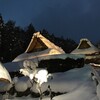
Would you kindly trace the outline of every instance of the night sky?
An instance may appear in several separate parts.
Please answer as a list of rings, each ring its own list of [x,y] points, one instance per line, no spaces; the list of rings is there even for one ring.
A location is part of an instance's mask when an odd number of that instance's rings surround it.
[[[18,25],[22,27],[25,27],[32,23],[36,30],[40,30],[44,28],[50,33],[54,33],[56,37],[57,36],[63,36],[66,38],[71,38],[78,42],[79,42],[80,38],[87,38],[92,41],[95,42],[96,42],[100,41],[100,0],[0,0],[0,13],[1,13],[3,17],[5,22],[11,19],[12,20],[16,22],[16,25]]]

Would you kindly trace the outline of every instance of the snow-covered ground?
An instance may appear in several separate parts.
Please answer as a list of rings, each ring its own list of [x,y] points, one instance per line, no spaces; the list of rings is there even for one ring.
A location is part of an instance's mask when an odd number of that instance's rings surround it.
[[[91,69],[90,65],[86,65],[82,68],[76,68],[65,72],[55,73],[53,75],[53,79],[48,81],[47,83],[42,84],[42,91],[45,91],[47,88],[49,84],[53,92],[59,92],[63,93],[63,94],[56,96],[54,96],[52,100],[99,100],[100,98],[98,98],[100,93],[99,90],[100,92],[100,85],[96,86],[94,81],[92,80],[91,73],[92,69]],[[28,96],[24,97],[26,96],[20,97],[15,97],[11,99],[5,99],[8,100],[25,100],[23,99],[28,100],[39,100],[39,98],[32,98],[29,94]],[[50,100],[50,98],[48,97],[44,97],[43,100]]]

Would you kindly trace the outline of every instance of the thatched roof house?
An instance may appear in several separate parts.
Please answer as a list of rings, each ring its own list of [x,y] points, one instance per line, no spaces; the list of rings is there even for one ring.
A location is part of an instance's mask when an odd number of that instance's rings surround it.
[[[14,62],[23,60],[28,59],[32,59],[33,58],[45,56],[49,55],[64,54],[65,54],[65,53],[62,48],[61,48],[57,46],[53,43],[40,34],[40,32],[36,32],[38,33],[34,33],[32,38],[25,52],[22,54],[16,57],[13,61]]]
[[[71,54],[83,54],[87,55],[94,54],[100,52],[98,48],[93,45],[89,40],[85,38],[86,39],[81,39],[79,44],[76,49],[71,52]]]
[[[85,62],[88,63],[92,63],[90,62],[96,63],[100,63],[100,50],[95,46],[87,39],[85,38],[86,39],[81,39],[79,44],[76,49],[71,52],[71,54],[83,54],[87,57],[84,58],[86,59]]]

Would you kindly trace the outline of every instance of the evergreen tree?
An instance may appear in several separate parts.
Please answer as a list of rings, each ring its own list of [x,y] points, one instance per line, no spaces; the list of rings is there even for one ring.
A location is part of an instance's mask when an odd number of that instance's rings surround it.
[[[23,44],[21,40],[20,35],[22,30],[18,27],[15,26],[15,22],[11,20],[10,20],[6,23],[5,24],[3,32],[3,36],[2,40],[3,38],[2,44],[3,46],[2,47],[4,54],[3,53],[4,59],[5,62],[12,61],[18,54],[22,53],[23,48],[22,47]]]
[[[26,49],[33,35],[36,31],[33,25],[31,24],[30,23],[26,29],[24,38],[25,44]],[[26,43],[26,41],[27,41],[27,42]]]
[[[2,49],[3,46],[2,41],[3,41],[2,37],[3,37],[4,23],[1,13],[0,15],[0,61],[3,61],[4,59],[3,54],[4,56],[3,47]]]
[[[1,13],[0,15],[0,29],[2,29],[4,25],[4,23]]]

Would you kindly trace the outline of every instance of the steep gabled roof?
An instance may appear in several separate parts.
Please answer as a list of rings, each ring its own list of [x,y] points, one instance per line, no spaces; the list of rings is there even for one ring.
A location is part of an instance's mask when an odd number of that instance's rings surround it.
[[[52,55],[60,54],[64,54],[66,53],[62,50],[64,49],[62,49],[51,42],[43,36],[39,33],[41,32],[36,32],[38,33],[34,33],[32,38],[30,42],[28,47],[27,47],[26,51],[15,58],[12,62],[15,62],[24,60],[29,59],[33,59],[38,57],[42,57]]]
[[[99,49],[92,44],[88,39],[84,38],[82,39],[81,39],[79,44],[76,49],[71,52],[73,54],[93,54],[99,52]]]
[[[36,32],[38,33],[34,33],[32,38],[29,44],[29,45],[26,50],[25,53],[30,53],[38,51],[40,51],[50,48],[56,49],[58,51],[62,53],[64,53],[64,52],[61,48],[57,46],[53,43],[40,34],[40,32]]]

